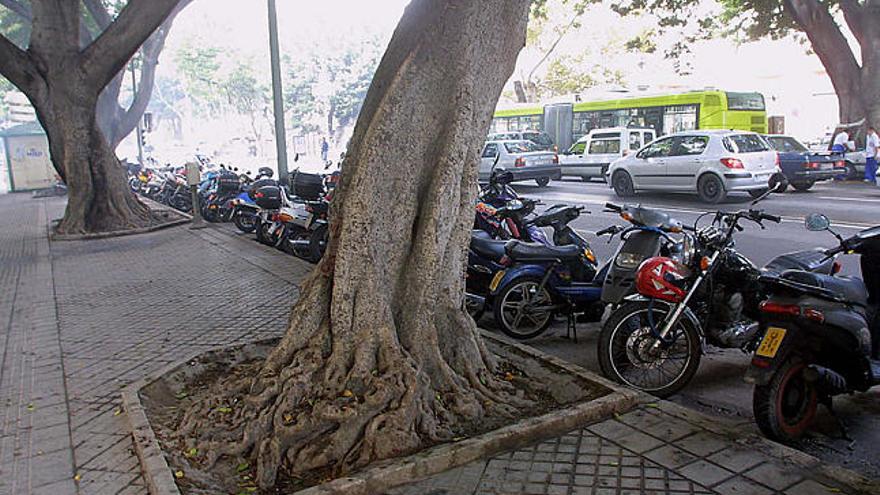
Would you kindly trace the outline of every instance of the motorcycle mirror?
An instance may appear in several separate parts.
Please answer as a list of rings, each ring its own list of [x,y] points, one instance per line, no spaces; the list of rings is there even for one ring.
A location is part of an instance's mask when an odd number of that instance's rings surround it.
[[[829,230],[831,224],[829,219],[825,215],[817,213],[811,213],[805,217],[805,228],[810,231],[822,231]]]
[[[769,189],[771,192],[775,192],[780,193],[784,191],[788,184],[784,174],[777,172],[770,176],[768,183]]]

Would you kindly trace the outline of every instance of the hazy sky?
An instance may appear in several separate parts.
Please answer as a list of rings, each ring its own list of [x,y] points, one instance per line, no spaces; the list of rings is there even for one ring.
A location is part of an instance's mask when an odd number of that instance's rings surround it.
[[[769,113],[785,115],[788,132],[809,140],[837,121],[837,109],[832,87],[817,57],[806,54],[805,48],[792,40],[764,41],[739,46],[727,39],[698,44],[694,49],[694,76],[681,78],[671,70],[671,65],[660,56],[646,57],[643,70],[636,68],[637,58],[629,57],[608,61],[609,65],[622,65],[632,73],[631,86],[646,84],[656,88],[669,87],[691,88],[716,87],[721,89],[760,91],[767,97]],[[329,43],[358,31],[383,34],[388,39],[409,0],[324,0],[320,2],[301,0],[277,0],[280,36],[283,50],[295,56],[298,50],[316,43]],[[266,1],[262,0],[196,0],[177,18],[164,53],[171,53],[184,43],[202,41],[214,45],[231,47],[253,60],[255,65],[268,71],[268,50]],[[632,35],[651,25],[647,20],[620,18],[603,8],[598,8],[583,17],[583,28],[569,36],[559,48],[560,52],[576,52],[586,46],[595,46],[610,38]],[[518,71],[528,71],[538,57],[527,49],[520,56]],[[159,71],[174,71],[173,61],[164,56]]]

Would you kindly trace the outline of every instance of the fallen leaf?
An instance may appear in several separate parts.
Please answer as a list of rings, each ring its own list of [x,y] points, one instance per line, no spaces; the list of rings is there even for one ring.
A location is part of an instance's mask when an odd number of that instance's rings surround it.
[[[81,480],[81,476],[78,472],[73,478],[77,482]]]
[[[179,479],[184,477],[184,472],[181,470],[179,470],[174,473],[174,476]]]
[[[181,400],[187,397],[188,397],[188,393],[184,391],[178,392],[175,396],[176,399]]]
[[[185,456],[188,457],[193,457],[197,455],[198,451],[198,449],[194,447],[185,452]]]
[[[350,390],[344,390],[342,394],[343,397],[348,398],[352,397],[354,395],[352,391]]]
[[[121,408],[117,408],[114,412],[114,416],[117,416],[121,414],[122,412]]]
[[[33,411],[35,408],[35,406],[31,403],[29,403],[26,407],[28,411]]]
[[[830,487],[826,487],[827,491],[833,493],[839,493],[842,491],[838,488]]]
[[[512,373],[508,372],[506,372],[504,378],[504,380],[508,381],[512,381],[514,379],[514,375]]]
[[[460,437],[454,437],[453,440],[452,438],[453,442],[457,442],[465,439],[468,437],[462,436],[458,436]]]
[[[240,473],[246,471],[249,467],[249,463],[247,462],[241,462],[237,467],[237,471]]]
[[[655,403],[648,403],[644,405],[646,406],[644,407],[655,408],[659,408],[659,405]]]
[[[217,411],[221,413],[228,413],[232,412],[232,409],[229,407],[224,406],[222,407],[217,408]]]
[[[292,415],[292,414],[287,413],[289,414],[285,414],[283,417],[285,423],[289,424],[294,422],[294,419]]]

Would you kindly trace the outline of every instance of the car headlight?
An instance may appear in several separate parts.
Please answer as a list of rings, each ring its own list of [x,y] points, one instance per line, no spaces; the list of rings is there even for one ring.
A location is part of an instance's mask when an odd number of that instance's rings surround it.
[[[637,253],[630,253],[622,252],[618,254],[615,260],[615,264],[620,267],[626,269],[634,269],[638,267],[640,263],[644,260],[644,255]]]

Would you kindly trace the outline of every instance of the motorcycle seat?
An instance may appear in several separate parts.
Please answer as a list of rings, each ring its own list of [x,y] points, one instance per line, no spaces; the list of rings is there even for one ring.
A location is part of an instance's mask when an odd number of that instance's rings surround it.
[[[826,257],[822,249],[809,250],[784,254],[773,259],[764,267],[764,271],[777,274],[781,274],[788,270],[801,270],[811,272],[826,274],[831,274],[834,259]]]
[[[782,274],[782,279],[798,283],[803,285],[821,288],[850,303],[856,305],[863,307],[867,307],[867,290],[865,284],[861,279],[854,277],[840,277],[798,270],[788,270]]]
[[[527,243],[517,240],[510,240],[505,246],[505,250],[508,257],[516,261],[553,261],[557,260],[564,261],[580,258],[582,252],[581,248],[575,245],[557,246],[547,246],[543,244],[533,243]]]
[[[474,230],[471,237],[470,248],[479,255],[492,260],[500,260],[505,254],[505,246],[508,241],[494,239],[486,232],[479,230]]]

